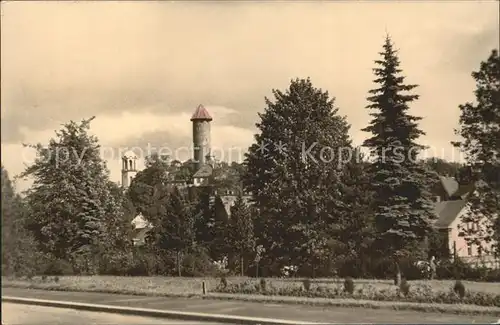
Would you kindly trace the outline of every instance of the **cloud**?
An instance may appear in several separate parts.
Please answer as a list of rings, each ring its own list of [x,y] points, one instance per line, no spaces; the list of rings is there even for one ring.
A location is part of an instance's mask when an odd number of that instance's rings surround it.
[[[98,137],[101,148],[101,156],[107,163],[111,179],[118,181],[120,177],[122,154],[129,150],[133,150],[138,156],[138,168],[142,169],[144,165],[144,159],[153,152],[170,153],[173,159],[185,160],[192,157],[192,132],[191,115],[183,112],[162,115],[150,113],[132,113],[124,112],[118,116],[114,115],[105,115],[98,117],[91,122],[90,133]],[[208,106],[207,109],[215,120],[212,126],[212,147],[216,158],[227,161],[241,161],[253,138],[253,131],[224,124],[227,117],[235,113],[234,109],[218,106]],[[22,172],[26,166],[34,162],[36,152],[32,149],[24,147],[20,144],[2,144],[2,162],[13,176]],[[56,137],[54,129],[47,129],[38,131],[22,128],[21,132],[28,143],[33,144],[37,143],[48,144],[49,140]],[[18,181],[18,189],[22,190],[27,188],[31,183],[31,179]]]
[[[10,160],[11,169],[19,169],[20,142],[46,138],[63,123],[96,115],[93,125],[103,144],[114,146],[133,142],[166,141],[173,143],[190,143],[191,127],[188,120],[195,107],[201,103],[209,107],[228,107],[230,111],[214,114],[213,141],[220,135],[222,141],[239,146],[238,137],[251,139],[258,117],[265,107],[264,96],[272,97],[271,89],[285,89],[292,78],[309,76],[315,86],[327,90],[334,97],[342,115],[347,115],[354,141],[358,144],[368,135],[360,131],[369,121],[366,98],[374,77],[372,71],[386,33],[390,34],[398,48],[403,70],[408,82],[421,85],[416,89],[422,98],[412,106],[412,114],[424,117],[420,127],[428,134],[419,142],[450,151],[459,115],[458,105],[473,99],[474,82],[470,75],[498,44],[498,10],[496,2],[321,2],[299,3],[275,2],[24,2],[2,2],[1,11],[1,88],[2,146],[14,156],[1,158]]]

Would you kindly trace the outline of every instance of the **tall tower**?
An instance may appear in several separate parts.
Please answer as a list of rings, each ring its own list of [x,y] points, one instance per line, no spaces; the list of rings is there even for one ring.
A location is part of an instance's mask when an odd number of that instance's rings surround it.
[[[122,184],[123,188],[128,188],[130,185],[134,177],[136,176],[137,172],[137,168],[136,164],[137,160],[137,157],[134,152],[130,151],[128,151],[123,155],[122,160]]]
[[[197,170],[206,163],[211,154],[211,146],[210,123],[212,119],[208,112],[203,105],[200,104],[197,108],[192,116],[191,120],[193,125],[193,157],[195,165],[196,170]]]

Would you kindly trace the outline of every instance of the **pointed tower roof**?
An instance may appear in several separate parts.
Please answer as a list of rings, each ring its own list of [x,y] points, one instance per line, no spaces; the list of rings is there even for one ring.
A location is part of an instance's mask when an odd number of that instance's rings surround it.
[[[191,121],[200,120],[212,121],[212,118],[204,106],[200,104],[195,111],[191,118]]]

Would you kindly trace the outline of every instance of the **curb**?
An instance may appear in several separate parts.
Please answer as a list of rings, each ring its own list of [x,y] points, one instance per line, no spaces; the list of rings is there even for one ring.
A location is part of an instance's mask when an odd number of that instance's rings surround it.
[[[430,312],[434,312],[446,314],[465,315],[482,315],[487,316],[500,317],[500,308],[483,306],[454,304],[434,304],[430,305],[426,304],[412,302],[382,301],[364,300],[338,301],[321,298],[308,298],[304,301],[296,301],[287,296],[272,296],[260,295],[257,297],[253,295],[235,296],[231,294],[221,293],[210,293],[206,295],[198,294],[191,294],[187,295],[179,294],[171,294],[151,295],[147,293],[125,292],[120,292],[104,290],[70,290],[63,288],[43,288],[36,286],[21,286],[6,284],[2,284],[2,288],[13,288],[27,290],[31,289],[35,290],[82,293],[83,292],[98,293],[117,294],[117,293],[136,296],[154,296],[166,298],[194,298],[206,300],[222,300],[246,302],[257,303],[277,303],[285,305],[307,305],[319,307],[336,307],[359,308],[380,309],[401,311]]]
[[[6,296],[2,296],[2,302],[60,308],[72,309],[96,312],[101,312],[157,318],[164,318],[188,321],[197,321],[218,323],[262,325],[319,325],[328,323],[300,322],[287,320],[259,318],[238,316],[225,315],[202,313],[197,313],[176,311],[138,308],[134,308],[115,306],[96,304],[92,304],[73,302],[65,302],[52,300],[34,299]]]

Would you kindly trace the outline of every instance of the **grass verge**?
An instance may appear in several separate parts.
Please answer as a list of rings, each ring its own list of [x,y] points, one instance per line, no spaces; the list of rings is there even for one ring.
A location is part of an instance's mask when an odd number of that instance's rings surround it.
[[[233,294],[209,292],[205,295],[202,294],[202,282],[205,282],[209,290],[218,284],[218,279],[210,278],[179,278],[157,277],[129,277],[95,276],[69,276],[59,278],[57,282],[51,277],[44,279],[37,277],[30,280],[26,279],[13,279],[2,277],[2,287],[7,287],[61,291],[86,292],[95,292],[147,296],[154,296],[229,300],[247,302],[293,304],[298,304],[315,306],[348,307],[354,307],[378,309],[409,310],[423,312],[432,312],[474,315],[484,315],[500,317],[500,308],[463,304],[416,303],[409,302],[387,301],[378,301],[343,298],[336,299],[283,296],[268,296],[255,294]]]

